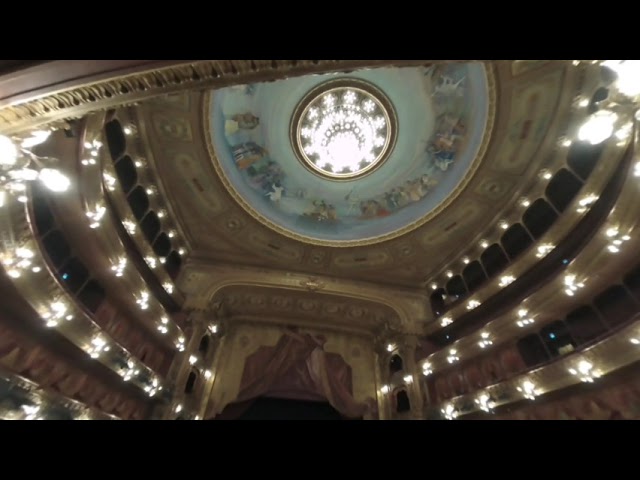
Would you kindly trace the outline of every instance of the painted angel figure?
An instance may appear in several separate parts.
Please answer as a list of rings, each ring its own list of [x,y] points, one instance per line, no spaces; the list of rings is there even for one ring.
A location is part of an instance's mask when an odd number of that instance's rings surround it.
[[[279,202],[282,196],[282,192],[284,191],[284,187],[280,186],[275,186],[277,185],[273,184],[271,186],[273,190],[274,191],[268,192],[264,195],[269,197],[272,202]]]

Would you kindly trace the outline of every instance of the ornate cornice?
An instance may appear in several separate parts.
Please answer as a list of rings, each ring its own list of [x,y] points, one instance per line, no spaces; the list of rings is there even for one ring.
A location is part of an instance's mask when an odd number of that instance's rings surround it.
[[[14,133],[25,129],[66,119],[79,118],[92,111],[133,104],[144,99],[190,89],[213,89],[238,84],[274,80],[297,76],[375,67],[396,66],[400,67],[426,65],[447,61],[413,60],[203,60],[192,62],[176,61],[175,65],[138,72],[83,84],[19,103],[0,108],[0,133]]]

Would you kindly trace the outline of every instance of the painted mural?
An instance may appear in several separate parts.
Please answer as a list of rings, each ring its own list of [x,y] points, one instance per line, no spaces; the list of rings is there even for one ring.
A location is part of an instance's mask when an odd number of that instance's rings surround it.
[[[475,158],[483,138],[487,115],[487,89],[485,72],[481,64],[451,64],[424,68],[380,69],[356,72],[349,75],[367,80],[382,89],[394,104],[398,119],[398,142],[384,165],[368,176],[339,182],[317,176],[302,165],[292,149],[288,133],[290,119],[298,101],[313,87],[338,75],[318,75],[269,83],[233,87],[217,91],[212,97],[210,115],[211,135],[217,159],[232,186],[254,210],[272,222],[301,236],[330,241],[350,241],[379,237],[416,222],[442,202],[458,184]]]

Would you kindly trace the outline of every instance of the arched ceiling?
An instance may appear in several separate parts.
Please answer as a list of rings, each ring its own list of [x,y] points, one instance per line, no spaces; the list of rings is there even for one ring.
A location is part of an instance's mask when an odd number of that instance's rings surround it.
[[[372,244],[401,235],[423,224],[446,205],[454,192],[459,192],[481,160],[491,128],[487,123],[490,108],[494,107],[494,91],[489,89],[485,67],[480,63],[431,66],[424,68],[384,68],[337,74],[312,75],[275,82],[253,84],[216,90],[206,101],[205,112],[215,166],[232,196],[253,216],[279,233],[307,243],[336,246]],[[365,80],[389,99],[395,128],[388,127],[398,135],[388,159],[371,174],[346,180],[327,178],[306,167],[294,152],[290,125],[298,105],[307,92],[338,80]]]
[[[320,211],[313,215],[323,192],[332,199],[338,212],[348,208],[343,199],[351,190],[349,184],[324,180],[305,169],[291,151],[288,134],[291,111],[309,89],[327,79],[326,75],[303,77],[258,85],[207,92],[186,92],[146,101],[131,110],[152,167],[157,171],[161,189],[192,248],[191,263],[233,264],[392,284],[400,288],[418,288],[477,242],[496,231],[498,221],[517,207],[516,202],[538,178],[539,171],[547,166],[567,125],[573,101],[581,86],[580,70],[563,61],[502,61],[443,68],[389,68],[350,72],[347,76],[364,78],[384,89],[396,108],[400,125],[397,144],[386,163],[375,172],[352,183],[363,190],[361,198],[372,196],[382,203],[388,188],[422,174],[429,158],[424,149],[438,132],[434,91],[445,76],[464,79],[462,115],[469,116],[465,137],[448,168],[433,173],[436,184],[428,193],[416,191],[415,200],[386,215],[353,215],[349,220],[356,226],[352,229],[316,220],[329,215]],[[251,112],[264,128],[249,129],[287,173],[282,192],[290,205],[286,208],[271,201],[269,185],[253,183],[247,171],[236,168],[228,134],[235,114]],[[304,198],[295,197],[298,186],[314,193]],[[425,76],[440,78],[431,89],[425,87]],[[316,221],[299,221],[307,212]]]

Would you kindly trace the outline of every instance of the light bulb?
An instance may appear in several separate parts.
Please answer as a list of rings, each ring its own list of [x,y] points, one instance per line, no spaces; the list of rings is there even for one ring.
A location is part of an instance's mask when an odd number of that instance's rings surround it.
[[[67,190],[70,185],[70,180],[64,175],[55,169],[44,168],[40,172],[38,178],[46,187],[55,192],[63,192]]]
[[[15,145],[11,139],[3,135],[0,135],[0,165],[8,166],[12,166],[16,163],[18,156],[18,151]]]
[[[618,116],[612,112],[602,110],[604,111],[599,111],[590,116],[588,120],[583,124],[578,133],[578,137],[580,140],[588,142],[594,145],[601,143],[607,139],[613,134],[615,122]]]

